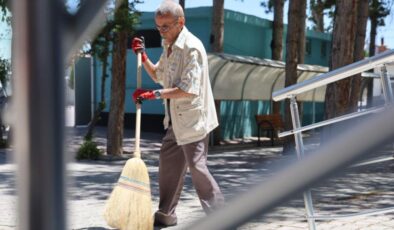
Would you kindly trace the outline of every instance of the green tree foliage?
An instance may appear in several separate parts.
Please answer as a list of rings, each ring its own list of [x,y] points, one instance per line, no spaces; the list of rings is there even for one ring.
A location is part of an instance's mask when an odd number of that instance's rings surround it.
[[[308,18],[309,21],[313,23],[312,27],[312,31],[313,30],[321,32],[331,32],[333,27],[333,21],[335,6],[335,0],[310,0],[309,3],[310,16]],[[326,28],[325,27],[324,16],[326,15],[331,19],[331,23],[328,24]]]
[[[274,12],[274,10],[275,0],[263,0],[265,1],[261,1],[260,4],[264,9],[265,7],[265,13],[270,13]],[[283,2],[286,2],[286,0],[283,0]]]
[[[370,25],[369,38],[370,38],[368,56],[374,56],[375,54],[377,30],[379,26],[385,26],[385,22],[384,20],[386,16],[390,14],[390,10],[392,6],[393,2],[392,0],[385,0],[387,1],[379,0],[369,0],[369,14],[368,16],[370,21]],[[372,95],[373,87],[373,82],[371,78],[370,80],[366,81],[363,87],[367,87],[367,105],[372,107],[372,103],[373,93]]]
[[[9,12],[11,8],[10,5],[11,1],[9,0],[0,0],[0,11],[2,12],[1,17],[1,21],[5,21],[6,22],[10,25],[11,25],[11,15],[10,17],[7,13],[8,10]]]
[[[11,73],[11,64],[9,60],[7,59],[0,58],[0,81],[3,87],[6,87],[10,77]]]

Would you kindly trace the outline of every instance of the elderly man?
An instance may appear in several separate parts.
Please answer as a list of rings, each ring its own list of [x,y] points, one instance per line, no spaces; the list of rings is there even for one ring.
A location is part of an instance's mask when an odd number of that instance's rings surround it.
[[[133,94],[133,98],[136,103],[140,103],[144,100],[163,99],[165,107],[164,127],[167,131],[162,143],[159,164],[159,176],[160,200],[158,210],[155,214],[155,225],[162,225],[169,226],[177,224],[177,217],[175,211],[182,189],[187,168],[189,168],[193,183],[203,208],[206,213],[223,206],[224,199],[219,187],[207,167],[208,139],[209,134],[218,124],[209,77],[207,56],[203,44],[199,39],[189,32],[185,25],[185,19],[183,9],[179,4],[168,0],[162,2],[155,13],[155,19],[156,27],[163,40],[163,52],[158,62],[154,64],[150,61],[145,52],[144,40],[134,37],[132,44],[133,52],[142,54],[142,61],[145,69],[154,81],[162,85],[164,89],[152,90],[137,89]]]

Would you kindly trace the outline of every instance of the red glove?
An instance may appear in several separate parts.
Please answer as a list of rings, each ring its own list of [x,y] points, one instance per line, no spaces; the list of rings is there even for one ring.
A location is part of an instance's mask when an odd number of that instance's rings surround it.
[[[147,90],[139,88],[137,88],[134,92],[132,96],[135,103],[137,103],[141,104],[143,100],[149,100],[156,99],[156,97],[153,90]]]
[[[139,38],[138,37],[134,37],[132,41],[132,48],[135,54],[140,53],[141,53],[141,61],[144,62],[148,59],[148,58],[145,52],[145,44],[144,39],[143,37]]]

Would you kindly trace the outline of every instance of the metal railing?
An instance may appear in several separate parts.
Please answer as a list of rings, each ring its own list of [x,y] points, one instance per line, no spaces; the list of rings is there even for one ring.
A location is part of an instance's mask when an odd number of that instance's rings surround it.
[[[347,167],[377,148],[387,143],[391,143],[394,138],[394,122],[391,121],[394,116],[394,108],[389,108],[383,113],[375,114],[368,118],[368,121],[344,130],[333,139],[327,142],[320,148],[301,161],[292,162],[285,167],[281,171],[242,194],[238,195],[235,199],[228,203],[227,207],[216,212],[201,220],[196,221],[193,225],[185,229],[199,230],[200,229],[212,229],[219,230],[234,229],[257,216],[263,215],[279,205],[284,203],[295,195],[316,183],[318,183]],[[369,135],[363,135],[367,131]]]
[[[288,136],[293,134],[295,138],[297,156],[301,160],[304,156],[304,148],[302,136],[302,132],[346,120],[367,115],[373,113],[381,112],[389,106],[393,106],[394,98],[390,81],[390,77],[387,71],[386,64],[394,61],[394,50],[390,50],[380,54],[354,63],[337,69],[309,80],[296,84],[273,93],[273,100],[277,101],[289,98],[290,100],[290,110],[292,118],[293,129],[289,131],[283,132],[278,135],[280,137]],[[359,111],[330,119],[303,127],[300,125],[299,112],[297,105],[296,96],[307,91],[332,83],[376,67],[381,67],[381,73],[380,77],[385,101],[385,105],[381,107],[377,107]],[[310,190],[306,190],[304,193],[304,201],[307,214],[309,229],[316,229],[315,221],[316,219],[331,218],[339,218],[334,216],[320,217],[314,215],[313,204]],[[370,214],[374,212],[380,212],[380,210],[365,212]],[[394,207],[389,210],[394,211]],[[353,214],[348,216],[355,216]],[[346,217],[344,215],[340,217]]]
[[[229,203],[227,208],[220,210],[193,224],[187,229],[233,229],[258,215],[262,215],[278,205],[282,204],[294,195],[304,191],[314,184],[351,165],[362,157],[384,144],[391,143],[394,138],[394,123],[392,119],[394,111],[392,104],[392,96],[385,94],[386,99],[385,112],[377,108],[368,111],[360,112],[362,115],[371,114],[367,121],[355,126],[350,127],[340,133],[302,160],[288,165],[280,172],[252,188]],[[294,129],[287,135],[295,134],[297,156],[303,156],[304,150],[301,132],[305,130],[300,125],[295,95],[353,75],[378,66],[383,66],[381,78],[385,78],[382,82],[383,86],[387,92],[391,92],[391,86],[386,80],[388,76],[384,64],[394,61],[394,51],[391,50],[381,54],[318,76],[314,78],[275,92],[273,96],[274,100],[291,99],[292,120]],[[310,229],[316,229],[315,219],[323,219],[328,217],[314,215],[310,191],[304,192],[304,201],[307,211],[306,217]],[[379,213],[385,213],[394,211],[393,207],[373,212],[369,211],[361,213],[361,215],[371,215]],[[327,124],[338,122],[339,117],[325,123]],[[345,216],[331,216],[330,218],[340,218]],[[347,116],[339,119],[348,120]],[[370,135],[363,135],[366,131]],[[350,116],[356,117],[356,113]]]
[[[383,65],[387,63],[393,62],[394,50],[389,50],[382,53],[366,59],[359,61],[318,76],[312,79],[307,80],[291,86],[285,88],[277,91],[273,93],[273,100],[277,101],[292,97],[294,96],[321,86],[324,86],[330,83],[352,76],[356,74],[361,73],[372,68]]]

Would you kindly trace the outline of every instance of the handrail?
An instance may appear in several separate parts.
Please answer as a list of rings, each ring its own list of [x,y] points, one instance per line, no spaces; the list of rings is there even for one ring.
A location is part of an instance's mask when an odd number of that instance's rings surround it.
[[[282,100],[288,98],[290,99],[290,110],[292,119],[293,129],[279,134],[277,135],[281,137],[293,134],[294,135],[296,151],[299,160],[303,160],[302,156],[304,151],[302,135],[301,132],[311,129],[342,121],[380,111],[388,108],[393,109],[394,99],[390,81],[390,77],[387,72],[387,64],[394,63],[394,50],[389,50],[378,55],[350,64],[331,71],[313,78],[288,87],[278,91],[274,92],[272,98],[276,101]],[[299,112],[296,99],[296,95],[340,80],[357,74],[376,67],[381,66],[381,72],[380,76],[385,100],[385,106],[378,108],[374,108],[345,115],[306,126],[302,127],[298,118]],[[304,199],[309,229],[314,230],[316,229],[315,221],[316,219],[313,210],[313,202],[311,196],[310,190],[304,190]]]
[[[348,120],[354,118],[364,116],[373,113],[377,113],[382,111],[386,109],[386,107],[372,107],[374,108],[367,109],[363,111],[356,112],[337,117],[327,120],[322,121],[317,123],[315,123],[288,131],[278,133],[278,137],[283,137],[291,135],[296,133],[300,133],[306,131],[338,122]]]
[[[328,84],[345,78],[362,72],[370,69],[390,62],[394,62],[394,50],[392,49],[371,57],[345,66],[331,71],[313,78],[285,88],[277,91],[273,93],[273,101],[279,101],[293,96]]]

